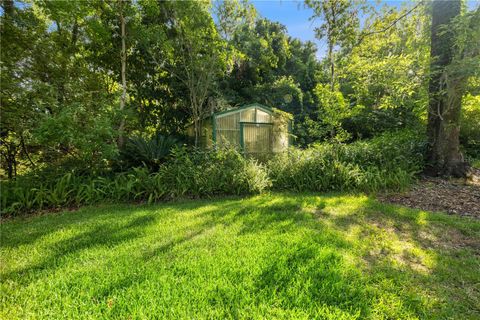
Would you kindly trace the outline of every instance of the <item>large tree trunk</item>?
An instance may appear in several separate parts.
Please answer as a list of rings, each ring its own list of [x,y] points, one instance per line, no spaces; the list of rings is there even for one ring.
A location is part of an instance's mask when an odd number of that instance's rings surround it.
[[[454,17],[460,14],[461,6],[461,0],[452,0],[448,1],[436,0],[432,5],[431,46],[431,77],[429,85],[429,95],[428,124],[427,131],[429,146],[427,153],[427,165],[425,170],[427,174],[436,176],[440,175],[461,177],[466,175],[468,167],[459,149],[459,141],[461,102],[464,85],[464,79],[458,78],[448,72],[447,68],[451,63],[454,57],[454,35],[442,27],[450,23]]]
[[[122,93],[120,101],[120,110],[122,114],[125,107],[126,97],[126,50],[125,37],[126,39],[125,30],[125,18],[123,12],[123,0],[120,11],[121,35],[121,47],[122,45],[121,54],[121,73],[122,89]],[[124,145],[124,134],[125,120],[123,114],[121,120],[119,127],[118,146],[121,147]]]

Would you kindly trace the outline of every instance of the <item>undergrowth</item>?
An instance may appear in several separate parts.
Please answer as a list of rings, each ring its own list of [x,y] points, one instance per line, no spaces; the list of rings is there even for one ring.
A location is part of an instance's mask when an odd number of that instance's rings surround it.
[[[153,202],[184,197],[198,198],[222,195],[235,195],[258,194],[270,189],[277,190],[308,191],[353,191],[374,192],[387,189],[397,190],[406,188],[422,168],[424,143],[411,133],[402,132],[388,134],[374,139],[346,145],[340,144],[317,144],[303,150],[293,148],[286,152],[275,156],[264,164],[252,159],[247,159],[235,150],[225,150],[193,151],[182,147],[173,149],[170,159],[153,172],[144,167],[134,168],[127,172],[100,176],[89,176],[67,173],[60,177],[53,179],[31,176],[20,177],[14,181],[2,182],[1,207],[3,214],[10,215],[42,209],[93,204],[101,202],[117,202],[140,201]]]

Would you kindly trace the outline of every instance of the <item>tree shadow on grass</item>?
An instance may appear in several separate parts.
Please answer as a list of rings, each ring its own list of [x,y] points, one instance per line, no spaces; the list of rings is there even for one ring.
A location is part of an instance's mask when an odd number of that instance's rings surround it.
[[[305,242],[314,241],[315,245],[336,250],[331,255],[323,256],[311,247],[293,244],[291,250],[278,251],[256,281],[259,294],[281,299],[287,308],[307,308],[320,302],[335,309],[344,310],[356,310],[363,318],[379,312],[390,317],[404,316],[425,317],[434,310],[443,316],[452,316],[463,307],[443,307],[450,301],[468,300],[466,304],[473,306],[480,297],[473,288],[480,280],[480,274],[472,280],[473,269],[480,261],[479,239],[463,240],[460,246],[454,243],[464,232],[461,225],[445,223],[450,217],[438,218],[437,214],[383,205],[370,198],[363,196],[361,201],[352,205],[347,197],[338,199],[336,195],[321,197],[313,211],[299,205],[295,196],[285,195],[281,201],[253,201],[240,209],[234,209],[228,214],[219,209],[208,213],[214,221],[232,224],[241,223],[239,235],[254,234],[268,230],[279,233],[295,232],[300,228],[317,231],[320,236],[306,237]],[[457,276],[461,262],[451,265],[441,265],[443,257],[455,257],[458,249],[467,251],[477,262],[468,262],[467,268],[472,268],[469,275]],[[338,266],[346,251],[357,259],[358,268],[350,270]],[[465,312],[469,316],[480,313],[478,305]],[[309,284],[301,287],[292,295],[292,286],[301,282]],[[466,288],[461,277],[470,277],[473,283]],[[349,209],[333,213],[329,209],[345,206]],[[387,301],[385,306],[375,306],[380,301]],[[452,240],[445,236],[457,233]],[[390,248],[389,241],[393,241],[396,247]],[[368,241],[370,248],[363,246]],[[381,296],[387,294],[388,298]]]
[[[43,237],[61,230],[70,228],[79,225],[92,223],[96,223],[100,220],[108,221],[121,218],[132,214],[131,206],[121,205],[101,205],[97,207],[86,207],[82,208],[77,211],[67,211],[59,213],[50,213],[40,216],[31,216],[18,218],[2,223],[2,241],[1,246],[4,247],[16,248],[23,245],[28,245],[36,242]],[[21,225],[22,236],[19,237],[18,232],[10,232],[11,229],[17,229],[17,225]]]
[[[161,209],[178,215],[187,210],[200,212],[193,216],[199,222],[188,226],[169,238],[160,238],[153,242],[153,246],[139,255],[139,263],[146,263],[157,257],[163,257],[219,226],[226,228],[236,225],[239,237],[267,232],[273,236],[291,233],[301,233],[300,241],[286,242],[268,257],[259,274],[255,275],[254,295],[258,305],[267,303],[283,309],[302,309],[315,318],[317,306],[322,305],[336,312],[353,315],[358,314],[364,319],[379,313],[394,319],[399,316],[426,317],[432,312],[438,312],[449,299],[465,295],[473,307],[465,312],[471,317],[480,312],[473,304],[480,295],[474,291],[467,294],[474,286],[466,287],[454,274],[456,269],[436,264],[443,254],[453,255],[458,248],[441,246],[447,243],[444,233],[448,226],[442,227],[442,220],[436,220],[434,214],[382,205],[370,198],[364,197],[352,206],[348,198],[335,195],[323,195],[308,203],[311,196],[278,195],[255,197],[245,200],[234,200],[162,205]],[[145,227],[159,222],[159,206],[141,207],[145,214],[135,216],[125,223],[112,224],[115,215],[100,216],[107,220],[87,231],[53,245],[51,254],[38,264],[11,272],[4,277],[18,281],[20,275],[30,275],[61,266],[62,258],[96,246],[115,246],[127,241],[141,237],[145,232]],[[146,280],[148,275],[128,272],[120,278],[97,290],[95,294],[96,299],[107,299],[114,291],[123,290]],[[219,290],[208,294],[207,299],[223,305],[232,304],[232,294],[221,295]],[[414,251],[426,251],[435,261],[422,269]],[[384,240],[389,237],[400,243],[405,243],[406,251],[397,253]],[[347,263],[345,253],[350,254],[359,266],[353,267]],[[453,316],[458,309],[443,312],[446,317]],[[475,252],[475,245],[459,249]],[[424,299],[432,299],[438,302],[428,304]],[[32,276],[26,276],[21,282],[26,283]],[[334,211],[348,205],[348,210]],[[367,241],[371,248],[363,246]],[[466,266],[474,266],[475,260]],[[377,304],[384,306],[379,310]],[[240,278],[234,281],[244,281]]]
[[[357,244],[358,258],[364,274],[372,275],[365,279],[373,278],[380,290],[397,298],[402,307],[403,312],[420,317],[431,317],[431,311],[438,312],[437,317],[444,318],[457,317],[460,309],[464,313],[462,317],[466,318],[480,315],[480,307],[476,302],[480,301],[480,293],[474,289],[476,283],[480,283],[480,273],[474,271],[480,262],[480,225],[472,220],[471,225],[457,217],[394,206],[385,206],[369,196],[351,215],[333,215],[326,217],[332,229],[337,231],[339,236]],[[463,310],[468,303],[473,307],[468,310]],[[393,287],[385,283],[397,283]],[[456,259],[461,256],[470,258]],[[386,309],[382,312],[394,312]]]
[[[153,213],[158,217],[168,215],[171,211],[186,210],[193,210],[203,206],[208,203],[208,200],[200,200],[192,201],[188,200],[183,202],[173,202],[149,205],[145,204],[138,205],[126,204],[114,205],[116,204],[104,204],[96,206],[89,206],[81,208],[77,211],[66,211],[59,213],[50,213],[40,216],[36,216],[18,217],[0,224],[1,231],[1,247],[16,248],[20,246],[33,244],[43,237],[64,229],[70,228],[85,224],[97,224],[98,220],[107,223],[138,214],[139,210],[148,213]],[[21,235],[18,234],[18,225],[21,225]]]
[[[32,218],[28,221],[20,220],[14,221],[7,233],[2,229],[2,247],[6,248],[15,249],[23,245],[31,245],[43,238],[57,232],[72,229],[75,235],[66,239],[45,244],[46,254],[38,261],[19,268],[1,273],[2,281],[14,280],[20,284],[25,284],[31,281],[32,277],[38,277],[41,273],[50,272],[61,267],[65,262],[67,257],[74,256],[80,251],[96,247],[105,246],[113,248],[127,241],[131,241],[144,236],[148,226],[167,220],[171,214],[176,214],[183,211],[194,211],[206,206],[211,206],[207,199],[202,201],[187,201],[183,203],[174,203],[136,206],[130,205],[107,205],[96,208],[83,208],[84,212],[69,212],[62,215],[52,215]],[[146,254],[152,256],[167,251],[183,241],[177,239],[161,245],[156,251]],[[203,232],[207,225],[202,223],[197,231],[190,232],[183,242]],[[27,223],[26,227],[22,225],[19,232],[12,232],[19,223]],[[208,223],[213,226],[214,221]],[[55,222],[49,226],[50,221]],[[76,230],[82,230],[78,234]]]
[[[51,253],[42,258],[40,262],[18,269],[9,272],[2,275],[2,281],[14,279],[22,283],[30,281],[28,275],[36,275],[43,271],[47,271],[61,267],[62,263],[66,257],[75,256],[78,252],[95,247],[102,246],[114,247],[122,243],[142,236],[146,226],[153,224],[156,220],[155,216],[151,215],[144,215],[133,218],[126,223],[118,224],[114,224],[110,221],[99,224],[85,232],[80,233],[72,237],[61,241],[49,246]]]
[[[331,247],[324,247],[320,250],[314,246],[300,245],[293,250],[289,250],[279,257],[273,258],[263,270],[256,280],[257,302],[268,301],[274,305],[276,300],[282,301],[283,309],[297,309],[306,311],[312,316],[316,315],[321,317],[316,309],[320,304],[332,312],[336,310],[344,310],[336,315],[340,317],[342,313],[349,314],[358,314],[367,315],[370,301],[367,292],[361,282],[357,280],[358,274],[343,269],[343,256]],[[349,246],[345,242],[343,246]]]
[[[278,228],[282,229],[286,231],[295,224],[305,219],[305,217],[299,213],[301,213],[301,207],[298,205],[286,204],[283,206],[279,204],[274,204],[270,206],[252,206],[244,207],[236,212],[231,218],[231,223],[237,222],[241,222],[241,229],[239,233],[240,235],[253,234],[267,229]]]

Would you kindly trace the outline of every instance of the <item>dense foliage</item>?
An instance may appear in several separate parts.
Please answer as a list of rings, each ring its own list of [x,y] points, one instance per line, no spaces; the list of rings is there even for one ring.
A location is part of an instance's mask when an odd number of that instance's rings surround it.
[[[168,159],[157,170],[152,172],[150,167],[141,166],[127,172],[115,173],[101,177],[91,175],[87,176],[71,173],[58,177],[45,179],[45,175],[20,177],[16,180],[2,183],[1,210],[8,214],[14,214],[31,210],[93,204],[103,202],[145,201],[149,202],[186,197],[208,197],[218,195],[235,195],[256,194],[270,189],[279,190],[314,191],[376,191],[388,189],[401,189],[407,186],[422,167],[424,142],[410,132],[398,132],[378,137],[370,141],[360,141],[349,145],[339,144],[318,144],[304,150],[293,148],[288,152],[275,156],[263,164],[254,159],[247,159],[235,150],[192,151],[184,147],[174,147]]]
[[[12,181],[2,182],[1,208],[4,213],[9,214],[40,209],[83,205],[102,202],[137,201],[146,201],[150,202],[181,197],[207,197],[217,195],[238,195],[262,192],[271,185],[265,167],[252,159],[246,159],[235,150],[215,151],[199,151],[191,152],[184,148],[175,148],[172,152],[171,159],[167,162],[157,171],[152,173],[145,167],[138,167],[130,171],[102,176],[84,176],[72,173],[68,173],[57,178],[44,179],[44,175],[36,176],[25,176]]]
[[[474,96],[470,94],[464,97],[464,103],[462,116],[461,121],[460,141],[465,149],[466,155],[474,159],[480,159],[480,95]]]
[[[429,44],[430,12],[424,3],[409,3],[402,6],[376,5],[362,1],[305,1],[305,7],[310,9],[318,38],[326,41],[328,49],[325,57],[319,57],[316,44],[289,37],[285,26],[261,16],[247,0],[206,1],[19,1],[1,0],[1,87],[0,152],[2,184],[2,208],[12,212],[26,209],[72,205],[107,200],[161,199],[170,197],[257,192],[268,188],[306,190],[373,190],[404,186],[420,168],[418,142],[423,140],[427,111],[430,56]],[[200,152],[190,148],[175,149],[189,124],[197,124],[205,114],[254,102],[261,103],[292,113],[294,117],[293,140],[298,147],[261,165],[234,152],[214,151]],[[463,54],[456,60],[457,73],[462,73],[469,84],[464,93],[460,138],[468,159],[480,158],[480,83],[478,70],[478,24],[473,13],[465,9],[452,26],[456,35],[455,50]],[[417,131],[413,137],[396,133],[404,129]]]
[[[292,149],[288,152],[276,156],[268,165],[274,188],[281,190],[312,191],[346,190],[375,191],[387,189],[401,189],[405,187],[414,179],[414,175],[422,170],[425,142],[420,139],[410,132],[397,132],[378,137],[368,142],[360,141],[348,145],[340,144],[318,144],[304,150]]]
[[[134,136],[127,140],[124,146],[120,149],[119,160],[117,163],[120,167],[120,169],[144,166],[148,168],[151,171],[155,171],[159,169],[161,164],[165,162],[170,155],[173,148],[180,145],[179,140],[174,137],[157,134],[151,138],[146,138],[139,136]]]
[[[289,37],[285,26],[262,17],[247,0],[232,0],[219,2],[199,1],[158,2],[153,0],[110,2],[100,1],[37,1],[29,2],[3,0],[1,26],[1,138],[2,176],[11,178],[39,167],[62,166],[66,163],[87,168],[111,166],[118,156],[117,142],[120,136],[153,138],[158,134],[175,135],[183,133],[186,126],[212,111],[254,102],[263,103],[294,114],[295,143],[302,147],[321,141],[348,141],[371,137],[386,132],[425,123],[429,64],[429,12],[427,6],[416,4],[402,6],[374,5],[368,2],[345,1],[338,7],[336,1],[306,2],[306,7],[310,7],[317,37],[326,41],[328,49],[326,57],[318,59],[316,44]],[[472,83],[466,92],[463,143],[473,157],[479,140],[474,125],[478,120],[478,75],[469,71]],[[459,35],[458,48],[464,48],[477,37],[467,18],[456,22],[455,29]],[[126,79],[125,88],[127,96],[123,104],[122,73]],[[465,64],[460,70],[474,70]]]

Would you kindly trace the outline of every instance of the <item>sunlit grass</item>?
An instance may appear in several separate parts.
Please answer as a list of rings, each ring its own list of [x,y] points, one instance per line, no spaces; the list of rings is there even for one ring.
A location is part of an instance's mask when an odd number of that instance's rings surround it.
[[[1,319],[34,318],[40,319],[89,318],[151,319],[256,318],[352,319],[359,318],[433,318],[479,319],[480,315],[480,221],[380,204],[366,195],[313,195],[274,194],[248,198],[201,201],[145,206],[106,206],[24,219],[16,219],[2,224],[1,255]]]

